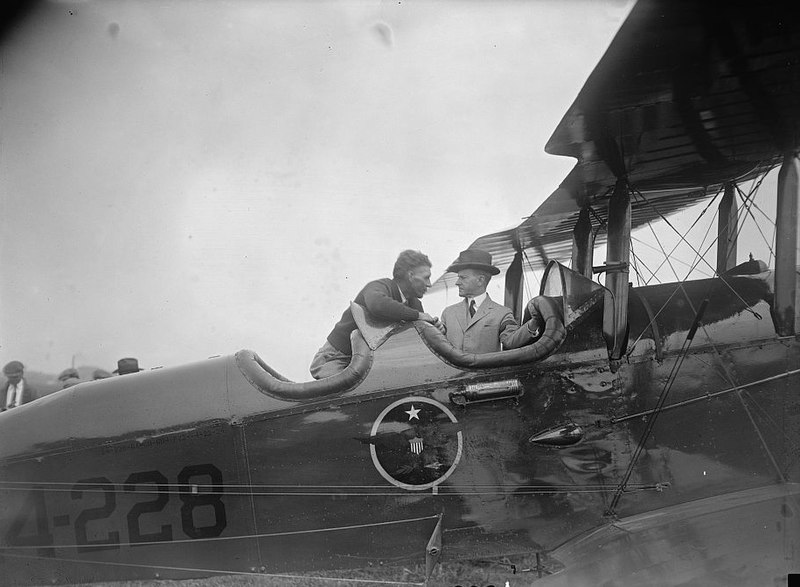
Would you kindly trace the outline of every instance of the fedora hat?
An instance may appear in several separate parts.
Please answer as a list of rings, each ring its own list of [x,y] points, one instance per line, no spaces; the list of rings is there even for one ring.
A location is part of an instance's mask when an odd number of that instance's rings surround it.
[[[117,361],[118,368],[112,372],[115,374],[128,374],[138,372],[144,369],[139,368],[138,361],[136,358],[123,358]]]
[[[492,265],[492,257],[489,252],[479,249],[468,249],[461,252],[459,256],[447,269],[448,272],[457,272],[463,269],[475,269],[487,272],[492,275],[496,275],[500,273],[500,269]]]

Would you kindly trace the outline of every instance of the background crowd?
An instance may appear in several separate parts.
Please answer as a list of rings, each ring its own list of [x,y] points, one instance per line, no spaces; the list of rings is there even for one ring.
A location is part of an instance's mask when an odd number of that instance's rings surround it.
[[[2,389],[0,411],[8,410],[30,402],[47,394],[49,390],[39,390],[26,380],[23,363],[17,360],[13,360],[4,365],[3,372],[5,379]],[[136,373],[144,369],[139,367],[138,359],[127,357],[120,359],[117,363],[117,369],[111,372],[98,368],[93,371],[90,377],[82,377],[77,368],[71,367],[63,370],[57,377],[55,387],[56,391],[70,387],[83,382]]]

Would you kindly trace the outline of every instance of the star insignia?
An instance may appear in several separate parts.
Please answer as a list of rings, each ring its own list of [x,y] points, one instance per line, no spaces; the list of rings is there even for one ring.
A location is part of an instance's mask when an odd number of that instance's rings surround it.
[[[404,412],[409,415],[409,422],[413,419],[415,419],[419,420],[418,413],[422,410],[420,409],[416,409],[412,403],[410,410]]]

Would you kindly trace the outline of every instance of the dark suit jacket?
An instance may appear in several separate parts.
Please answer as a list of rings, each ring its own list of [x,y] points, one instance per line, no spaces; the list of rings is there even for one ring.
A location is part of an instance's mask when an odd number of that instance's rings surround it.
[[[458,349],[471,353],[485,353],[501,351],[501,342],[504,349],[518,348],[533,341],[533,337],[527,327],[520,328],[510,309],[495,302],[488,295],[482,304],[477,308],[474,316],[470,319],[464,300],[458,303],[445,308],[442,315],[442,320],[446,328],[447,339]]]
[[[28,403],[37,398],[37,393],[35,389],[29,385],[27,381],[23,378],[22,380],[24,384],[22,396],[22,403]],[[9,384],[6,380],[0,388],[0,411],[6,411],[6,400]]]
[[[375,318],[388,321],[412,321],[418,319],[419,315],[423,310],[421,301],[415,297],[409,298],[407,305],[402,302],[402,296],[398,285],[393,279],[383,278],[369,283],[359,292],[354,301],[365,308]],[[326,339],[338,350],[347,354],[352,354],[350,339],[350,334],[357,326],[348,305],[341,318]]]

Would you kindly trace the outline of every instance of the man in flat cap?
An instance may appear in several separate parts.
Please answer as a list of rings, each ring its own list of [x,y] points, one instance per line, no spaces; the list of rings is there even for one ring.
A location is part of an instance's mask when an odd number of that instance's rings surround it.
[[[461,252],[458,258],[446,271],[458,273],[457,286],[463,301],[445,308],[442,315],[442,320],[446,330],[446,336],[453,346],[468,353],[488,353],[508,349],[518,348],[534,341],[541,331],[540,319],[536,316],[520,328],[510,309],[492,300],[485,291],[492,276],[501,273],[499,269],[492,265],[491,253],[478,249],[468,249]]]
[[[24,378],[24,367],[21,362],[16,360],[8,363],[3,367],[3,372],[7,380],[0,390],[0,397],[4,398],[0,411],[4,411],[32,401],[36,396],[36,392],[27,382]]]
[[[68,368],[59,373],[58,379],[61,389],[65,389],[74,385],[81,382],[80,373],[74,368]]]
[[[103,379],[112,377],[112,374],[102,369],[98,369],[100,368],[94,370],[92,375],[92,379],[95,380]]]
[[[420,299],[430,286],[431,264],[426,255],[418,251],[407,250],[400,253],[393,269],[393,277],[380,279],[370,282],[359,292],[354,301],[376,318],[388,321],[407,321],[422,320],[440,327],[439,320],[424,312]],[[350,363],[352,356],[350,334],[357,327],[349,306],[313,359],[310,368],[311,375],[316,379],[326,378],[343,371]]]

